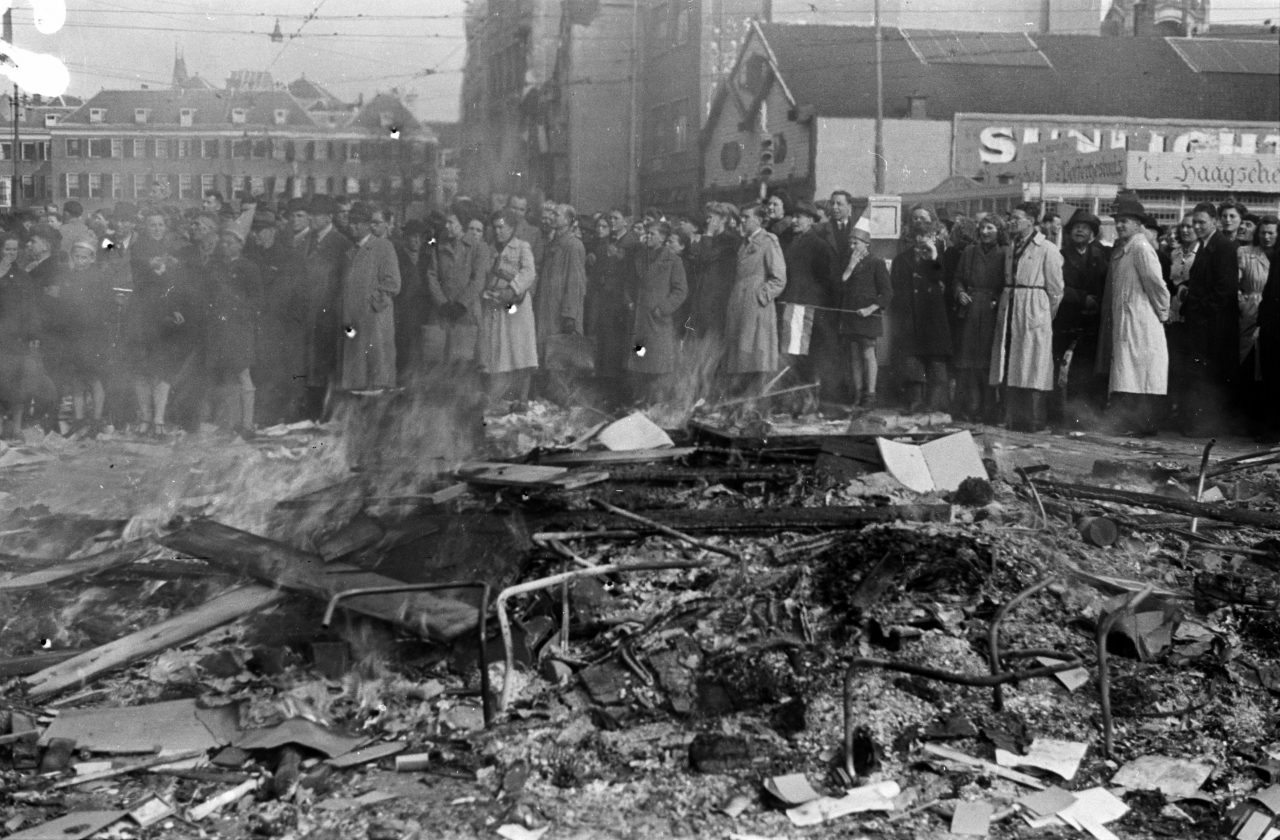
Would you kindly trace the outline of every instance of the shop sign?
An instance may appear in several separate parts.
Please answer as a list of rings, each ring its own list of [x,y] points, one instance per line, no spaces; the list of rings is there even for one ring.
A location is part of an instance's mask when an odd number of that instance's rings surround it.
[[[1167,153],[1129,152],[1123,185],[1132,189],[1151,190],[1188,190],[1214,192],[1280,192],[1280,155],[1221,154],[1200,152],[1183,154]]]
[[[1078,152],[1075,142],[1059,140],[1025,147],[1016,161],[1000,164],[990,164],[985,167],[985,183],[1010,182],[1035,183],[1043,178],[1046,182],[1069,184],[1103,183],[1120,185],[1124,180],[1128,153],[1121,149],[1108,149],[1087,153]]]
[[[1015,164],[1031,145],[1057,140],[1069,141],[1082,156],[1112,149],[1134,152],[1175,153],[1210,152],[1225,155],[1256,154],[1276,154],[1280,147],[1280,123],[1221,122],[1147,119],[1121,117],[1105,118],[1047,116],[1009,116],[994,114],[956,114],[953,121],[952,173],[971,177],[982,174],[987,166]],[[1032,181],[1040,179],[1037,171]]]

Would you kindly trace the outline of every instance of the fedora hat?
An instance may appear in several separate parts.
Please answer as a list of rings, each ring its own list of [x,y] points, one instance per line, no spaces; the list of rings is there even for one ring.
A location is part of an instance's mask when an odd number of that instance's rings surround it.
[[[1143,205],[1134,194],[1128,193],[1117,194],[1113,211],[1111,215],[1115,218],[1126,217],[1134,218],[1142,224],[1148,216]]]
[[[1075,225],[1083,223],[1090,227],[1095,237],[1100,236],[1101,224],[1100,219],[1092,213],[1082,208],[1078,208],[1071,216],[1065,226],[1066,231],[1070,231]]]

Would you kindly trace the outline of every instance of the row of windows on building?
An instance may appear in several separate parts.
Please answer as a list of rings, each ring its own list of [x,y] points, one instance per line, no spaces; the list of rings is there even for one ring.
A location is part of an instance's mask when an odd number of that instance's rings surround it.
[[[424,175],[409,179],[398,176],[375,178],[241,176],[179,173],[81,173],[61,173],[57,178],[61,198],[114,200],[153,198],[195,200],[214,190],[231,196],[243,192],[253,195],[300,196],[321,194],[397,198],[423,197],[426,193],[427,179]],[[47,194],[47,179],[43,176],[28,176],[23,179],[23,198],[54,197]],[[26,190],[27,178],[31,178],[31,194]]]
[[[341,161],[386,160],[410,163],[428,163],[431,145],[422,142],[370,141],[300,141],[271,138],[219,138],[95,137],[87,138],[67,137],[59,140],[67,158],[117,158],[178,159],[193,158],[270,159],[288,161]],[[23,148],[24,160],[27,151],[25,142]]]

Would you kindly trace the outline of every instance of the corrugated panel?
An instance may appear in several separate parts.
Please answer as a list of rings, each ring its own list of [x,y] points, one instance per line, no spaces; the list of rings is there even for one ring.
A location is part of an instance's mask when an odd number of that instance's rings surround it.
[[[1051,67],[1050,62],[1030,37],[1023,33],[992,33],[931,30],[902,30],[914,51],[928,64],[963,64],[1028,67]]]
[[[1166,38],[1165,40],[1194,72],[1204,73],[1273,74],[1280,73],[1280,43],[1269,41],[1230,40],[1193,38]]]

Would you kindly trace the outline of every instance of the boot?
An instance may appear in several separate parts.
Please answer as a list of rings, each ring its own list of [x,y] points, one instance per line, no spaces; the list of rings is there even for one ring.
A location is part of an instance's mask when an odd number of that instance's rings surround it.
[[[907,386],[907,414],[913,414],[918,413],[924,406],[924,383],[912,383]]]
[[[929,397],[927,405],[927,409],[932,412],[947,412],[950,403],[948,382],[939,382],[931,383],[929,387]]]

